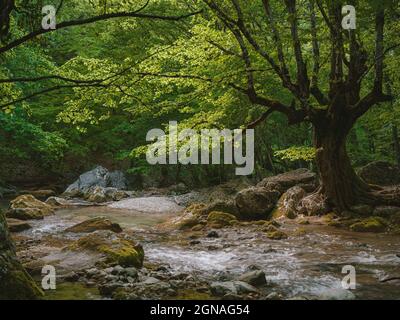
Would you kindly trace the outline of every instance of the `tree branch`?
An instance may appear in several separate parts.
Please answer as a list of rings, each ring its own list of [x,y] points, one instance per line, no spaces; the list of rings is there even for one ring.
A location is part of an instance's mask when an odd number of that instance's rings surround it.
[[[153,19],[157,20],[178,21],[192,16],[201,13],[202,11],[198,11],[179,16],[167,16],[152,14],[139,13],[138,11],[143,10],[141,9],[131,12],[122,12],[105,14],[97,16],[79,20],[73,20],[64,22],[57,24],[57,29],[42,29],[34,31],[18,39],[13,41],[6,45],[0,48],[0,54],[10,50],[40,35],[48,33],[53,32],[59,29],[83,25],[106,20],[118,18],[134,18]]]

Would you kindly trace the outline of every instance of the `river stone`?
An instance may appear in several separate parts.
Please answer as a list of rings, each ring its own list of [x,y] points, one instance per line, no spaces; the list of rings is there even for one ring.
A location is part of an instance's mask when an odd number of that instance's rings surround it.
[[[215,296],[223,296],[227,294],[237,294],[237,290],[235,285],[234,282],[213,282],[212,284],[211,282],[210,289],[211,293]]]
[[[208,213],[215,211],[224,212],[237,216],[239,215],[239,211],[234,201],[232,200],[218,200],[208,205],[204,210]]]
[[[295,219],[298,214],[298,206],[300,202],[306,195],[306,191],[302,188],[298,186],[294,186],[286,191],[281,197],[278,202],[277,207],[274,211],[272,215],[273,218],[277,218],[285,216],[291,219]]]
[[[123,172],[121,171],[114,171],[109,173],[109,182],[107,186],[121,190],[126,190],[127,188],[127,180]]]
[[[78,179],[66,189],[63,195],[70,197],[79,197],[85,194],[87,195],[90,191],[95,189],[96,187],[107,188],[114,188],[120,190],[125,190],[127,187],[126,179],[121,171],[110,172],[105,168],[101,166],[98,166],[92,170],[80,175]]]
[[[141,245],[124,235],[120,235],[107,230],[99,230],[101,231],[96,231],[79,239],[68,246],[67,248],[74,251],[79,251],[86,250],[101,254],[106,258],[106,262],[112,265],[119,265],[125,267],[133,267],[142,268],[144,256],[144,251]]]
[[[225,282],[214,282],[210,284],[210,290],[213,295],[217,296],[236,295],[252,293],[259,293],[258,289],[251,285],[245,282],[241,281],[227,281]]]
[[[26,194],[30,194],[35,197],[37,198],[44,199],[49,198],[47,197],[55,196],[55,191],[51,190],[34,190],[36,191],[28,190],[24,190],[20,192],[21,195]]]
[[[270,191],[265,188],[261,187],[252,187],[243,190],[238,193],[235,198],[235,204],[239,211],[239,219],[246,220],[263,220],[267,219],[269,214],[276,204],[279,198],[280,194],[278,191]]]
[[[7,224],[10,232],[16,233],[17,232],[21,232],[29,229],[33,227],[28,223],[25,221],[20,220],[16,219],[8,218],[7,220]]]
[[[53,197],[49,197],[45,202],[47,204],[54,207],[65,206],[69,205],[70,203],[69,201],[63,198],[52,196]]]
[[[307,196],[303,198],[300,202],[298,206],[298,213],[301,214],[311,216],[317,216],[323,215],[329,212],[329,208],[326,204],[326,203],[325,199],[323,195],[319,193],[314,193],[312,194]]]
[[[7,217],[12,218],[23,220],[39,219],[43,219],[43,217],[54,214],[53,208],[49,205],[36,199],[36,198],[31,195],[22,195],[11,201],[10,208],[7,213]]]
[[[82,222],[71,227],[65,230],[66,232],[79,233],[89,233],[93,232],[97,230],[109,230],[118,233],[122,232],[122,229],[119,224],[111,222],[110,220],[104,217],[97,217]]]
[[[136,279],[138,276],[138,272],[136,268],[132,267],[128,268],[125,268],[123,272],[128,277],[132,277],[130,278]]]
[[[369,232],[378,233],[386,231],[388,225],[386,221],[383,218],[379,217],[371,217],[367,218],[362,220],[362,221],[354,223],[350,227],[351,230],[357,232]]]
[[[366,204],[359,204],[361,205],[352,206],[349,210],[359,215],[364,216],[370,216],[373,212],[374,208]]]
[[[247,283],[253,286],[261,286],[266,284],[267,282],[265,273],[261,270],[256,270],[254,271],[248,272],[239,277],[239,280]]]
[[[80,175],[78,179],[65,190],[64,195],[72,197],[76,197],[81,195],[81,194],[86,192],[92,187],[96,187],[98,186],[103,187],[107,187],[109,180],[109,173],[107,169],[101,166],[98,166],[92,170]]]
[[[400,213],[400,207],[388,206],[379,206],[374,209],[373,214],[375,216],[385,217],[389,217],[393,215],[398,214]]]
[[[277,190],[279,189],[282,193],[292,187],[296,185],[303,185],[307,189],[315,189],[317,182],[316,174],[308,169],[304,168],[299,169],[263,179],[262,181],[257,184],[257,187],[265,187],[269,189],[273,189]]]
[[[400,167],[384,161],[377,161],[368,164],[360,169],[358,174],[364,181],[370,184],[386,186],[396,185],[400,184]]]

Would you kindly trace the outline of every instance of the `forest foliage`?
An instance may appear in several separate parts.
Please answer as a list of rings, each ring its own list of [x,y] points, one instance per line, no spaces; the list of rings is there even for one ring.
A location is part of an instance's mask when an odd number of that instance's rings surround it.
[[[82,81],[79,85],[55,77],[37,81],[0,83],[0,161],[8,162],[14,158],[57,172],[78,172],[104,161],[124,168],[135,175],[141,174],[165,183],[175,183],[179,181],[196,184],[218,183],[232,177],[233,171],[229,166],[180,166],[152,167],[147,164],[143,154],[146,132],[153,128],[164,128],[170,120],[177,120],[182,127],[197,129],[208,128],[240,128],[258,118],[263,112],[263,107],[253,104],[234,87],[246,85],[246,73],[239,47],[235,38],[202,1],[168,0],[155,0],[148,3],[145,12],[176,15],[198,10],[203,12],[179,21],[169,21],[146,19],[115,19],[59,30],[37,38],[0,55],[0,79],[28,77],[54,76]],[[385,67],[385,87],[395,98],[392,102],[379,104],[362,117],[352,130],[348,140],[348,150],[355,166],[360,166],[377,159],[400,163],[397,129],[400,125],[400,97],[399,48],[395,48],[389,53]],[[268,174],[302,166],[312,166],[316,151],[312,146],[312,127],[306,123],[289,126],[284,115],[274,113],[267,121],[256,128],[256,169],[253,178],[257,179]],[[144,5],[147,1],[63,0],[56,17],[59,22],[107,13],[133,10]],[[43,0],[18,0],[11,18],[9,34],[1,43],[7,43],[41,27]],[[266,67],[256,52],[251,51],[257,90],[290,105],[293,97],[273,71]],[[254,18],[250,25],[257,39],[266,46],[274,41],[260,14],[263,1],[242,1],[246,14]],[[276,26],[284,36],[282,40],[290,72],[294,72],[295,57],[290,48],[288,25],[290,18],[281,1],[272,1]],[[349,1],[358,3],[360,9],[357,18],[361,40],[373,51],[373,35],[363,32],[363,24],[374,23],[369,13],[377,3],[373,1]],[[302,41],[306,62],[311,64],[312,40],[306,26],[300,24]],[[385,35],[394,43],[399,40],[400,25],[398,16],[396,22],[387,25]],[[321,79],[327,78],[329,53],[325,46],[321,46]],[[308,0],[299,0],[301,19],[306,19]],[[327,30],[319,29],[317,36],[322,43],[327,42]],[[389,1],[393,15],[400,14],[397,1]],[[44,94],[34,95],[50,87],[62,87]]]

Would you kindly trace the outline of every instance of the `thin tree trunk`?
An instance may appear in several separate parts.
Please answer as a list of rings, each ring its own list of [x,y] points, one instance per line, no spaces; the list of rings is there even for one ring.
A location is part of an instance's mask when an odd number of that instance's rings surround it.
[[[394,123],[392,126],[392,132],[394,147],[395,155],[397,163],[400,167],[400,141],[398,133],[398,128]]]

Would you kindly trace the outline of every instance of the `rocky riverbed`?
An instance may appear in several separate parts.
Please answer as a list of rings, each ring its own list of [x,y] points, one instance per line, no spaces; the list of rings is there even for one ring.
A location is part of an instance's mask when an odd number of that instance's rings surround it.
[[[223,226],[209,223],[201,228],[169,228],[169,223],[182,215],[183,208],[177,205],[172,197],[160,196],[130,199],[101,206],[68,206],[56,209],[54,215],[46,216],[42,219],[29,221],[31,228],[13,235],[17,245],[18,256],[31,275],[40,283],[42,266],[53,265],[57,272],[57,289],[44,292],[47,299],[300,299],[400,299],[400,281],[395,279],[400,276],[400,239],[399,235],[360,233],[328,226],[329,219],[325,217],[299,217],[293,220],[283,217],[276,220],[280,232],[286,236],[276,238],[268,236],[270,221],[238,222]],[[113,243],[132,239],[144,249],[143,267],[139,263],[135,266],[120,259],[121,264],[104,260],[104,254],[89,247],[76,247],[76,242],[85,237],[89,239],[112,239]],[[103,230],[86,233],[65,231],[71,227],[95,217],[103,217],[122,228],[122,232]],[[357,290],[344,290],[341,283],[344,276],[341,272],[344,265],[353,265],[357,272]]]

